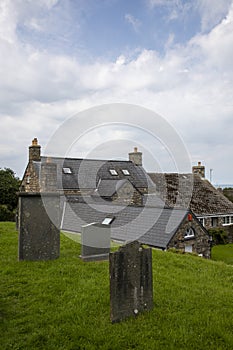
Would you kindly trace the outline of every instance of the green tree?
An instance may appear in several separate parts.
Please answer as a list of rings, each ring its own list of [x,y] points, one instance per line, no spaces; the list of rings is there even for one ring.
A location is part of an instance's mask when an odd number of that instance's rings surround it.
[[[17,206],[18,198],[17,193],[19,190],[20,181],[18,177],[16,177],[14,171],[9,168],[3,168],[5,169],[0,169],[0,221],[3,221],[12,219],[14,215],[14,212]]]

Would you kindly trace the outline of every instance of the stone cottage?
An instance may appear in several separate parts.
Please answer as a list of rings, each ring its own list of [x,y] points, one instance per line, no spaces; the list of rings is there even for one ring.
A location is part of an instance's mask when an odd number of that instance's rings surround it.
[[[153,176],[147,174],[142,165],[142,153],[136,148],[129,155],[129,160],[122,161],[112,160],[103,160],[72,158],[46,157],[41,155],[41,148],[36,138],[29,148],[29,161],[25,171],[21,185],[20,192],[41,192],[45,188],[49,190],[48,185],[52,191],[56,190],[60,194],[61,212],[61,229],[79,234],[83,225],[95,222],[102,222],[111,225],[111,238],[123,242],[136,240],[154,247],[165,250],[173,247],[188,252],[193,252],[209,259],[211,245],[210,238],[207,231],[196,217],[195,213],[188,207],[173,208],[159,195],[158,184],[155,184]]]

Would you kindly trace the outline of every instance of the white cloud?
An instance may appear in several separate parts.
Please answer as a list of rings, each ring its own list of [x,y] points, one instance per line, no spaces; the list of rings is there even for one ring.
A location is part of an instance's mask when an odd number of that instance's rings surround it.
[[[198,0],[196,4],[196,5],[201,17],[201,22],[202,30],[208,30],[212,28],[221,21],[223,17],[227,15],[230,6],[232,2],[232,0]]]
[[[195,161],[200,160],[206,161],[215,171],[216,182],[221,175],[214,155],[226,148],[228,157],[233,151],[232,141],[233,89],[233,72],[232,68],[233,46],[233,12],[232,7],[226,17],[208,33],[197,35],[184,45],[174,46],[174,34],[170,34],[167,43],[165,56],[161,56],[154,50],[141,50],[133,59],[122,54],[115,60],[97,60],[93,63],[83,63],[78,58],[51,53],[47,50],[39,51],[37,47],[20,42],[16,30],[19,19],[19,15],[10,1],[2,1],[0,27],[0,111],[1,129],[0,154],[1,160],[0,167],[10,166],[21,175],[26,161],[27,154],[26,147],[32,138],[37,137],[42,145],[46,143],[56,128],[68,117],[86,108],[106,103],[119,102],[133,103],[150,108],[168,119],[171,124],[176,128],[184,139]],[[55,2],[47,1],[45,6],[55,4]],[[85,142],[84,151],[89,147]],[[228,168],[227,177],[232,171]],[[24,16],[24,21],[29,19]]]
[[[141,22],[131,14],[126,14],[125,17],[126,22],[127,22],[131,25],[132,25],[133,28],[135,32],[138,32],[141,25]]]

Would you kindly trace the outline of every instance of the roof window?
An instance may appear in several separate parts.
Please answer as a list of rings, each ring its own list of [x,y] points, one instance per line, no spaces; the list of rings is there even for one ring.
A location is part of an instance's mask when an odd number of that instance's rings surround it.
[[[66,174],[72,174],[72,172],[70,168],[68,167],[63,167],[63,173]]]
[[[111,175],[115,176],[118,175],[117,171],[115,169],[111,169],[109,170]]]
[[[102,224],[106,225],[110,225],[114,219],[114,217],[109,218],[111,217],[106,217],[102,222]]]
[[[130,175],[129,171],[126,169],[122,169],[122,173],[125,175]]]

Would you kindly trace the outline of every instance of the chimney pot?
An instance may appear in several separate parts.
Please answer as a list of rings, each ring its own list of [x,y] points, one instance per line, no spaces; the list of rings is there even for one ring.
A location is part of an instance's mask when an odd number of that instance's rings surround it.
[[[32,146],[37,146],[38,144],[38,139],[36,138],[35,137],[32,141]]]
[[[134,147],[134,153],[137,153],[138,152],[138,148],[136,147]]]
[[[201,161],[198,161],[198,166],[201,166]]]

